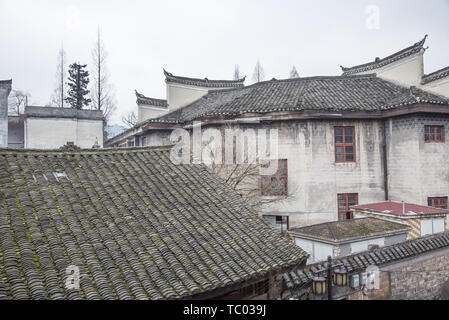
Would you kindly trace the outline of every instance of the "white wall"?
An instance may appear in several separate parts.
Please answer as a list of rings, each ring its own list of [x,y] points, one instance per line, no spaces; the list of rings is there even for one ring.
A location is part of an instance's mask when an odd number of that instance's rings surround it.
[[[423,52],[412,55],[412,56],[399,60],[384,66],[377,69],[356,73],[358,74],[363,74],[376,73],[377,76],[383,79],[395,82],[404,86],[420,86],[421,81],[423,74]]]
[[[138,113],[137,118],[138,116],[138,122],[142,122],[146,120],[156,118],[164,115],[168,113],[168,109],[163,109],[155,107],[142,105],[138,105]]]
[[[422,89],[426,90],[435,94],[441,95],[445,97],[449,97],[449,78],[447,77],[442,79],[434,81],[431,82],[421,86]]]
[[[326,260],[328,256],[333,256],[333,246],[331,245],[313,241],[299,238],[295,238],[295,244],[300,247],[310,255],[309,259],[307,261],[308,264],[320,261]]]
[[[442,232],[445,230],[445,219],[443,218],[438,218],[436,219],[426,219],[421,221],[421,236],[437,233]]]
[[[103,146],[103,124],[102,120],[90,120],[67,118],[40,118],[28,117],[25,122],[25,148],[52,149],[56,149],[71,141],[77,146],[84,148],[91,148],[95,143],[97,139],[99,145]]]
[[[206,94],[207,94],[208,90],[209,89],[205,88],[181,85],[177,84],[167,83],[167,100],[169,107],[170,112],[171,112],[179,108],[187,105],[197,100]]]

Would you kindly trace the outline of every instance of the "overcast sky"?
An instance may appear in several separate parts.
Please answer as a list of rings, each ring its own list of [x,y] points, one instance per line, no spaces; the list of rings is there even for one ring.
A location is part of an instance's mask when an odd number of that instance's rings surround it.
[[[301,76],[336,75],[341,73],[339,66],[350,66],[374,60],[376,56],[383,57],[421,40],[425,33],[429,35],[425,45],[430,47],[425,55],[424,72],[428,73],[449,65],[449,0],[428,0],[424,1],[398,0],[373,1],[355,0],[304,1],[268,0],[142,1],[132,0],[122,1],[0,0],[0,79],[13,79],[13,88],[30,92],[32,104],[43,105],[48,103],[56,82],[55,76],[58,51],[63,40],[69,62],[91,63],[91,50],[96,37],[97,25],[101,28],[108,55],[108,66],[116,93],[118,109],[111,122],[120,124],[123,115],[136,109],[134,89],[150,97],[166,99],[163,68],[176,75],[214,79],[232,79],[235,64],[240,64],[241,75],[247,75],[246,85],[252,83],[251,77],[258,58],[265,71],[267,80],[273,78],[287,78],[294,64]],[[376,10],[380,13],[377,25]]]

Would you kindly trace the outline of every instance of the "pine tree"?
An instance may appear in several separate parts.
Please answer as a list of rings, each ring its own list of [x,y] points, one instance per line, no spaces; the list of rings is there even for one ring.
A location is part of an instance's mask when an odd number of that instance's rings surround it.
[[[290,78],[299,78],[299,74],[298,71],[297,71],[295,66],[294,65],[290,73]]]
[[[90,92],[87,88],[89,81],[89,74],[87,70],[83,70],[88,66],[86,65],[81,65],[78,63],[74,63],[69,66],[69,71],[68,85],[69,87],[68,96],[66,100],[72,108],[81,109],[85,106],[87,106],[91,103],[91,99],[85,97]]]

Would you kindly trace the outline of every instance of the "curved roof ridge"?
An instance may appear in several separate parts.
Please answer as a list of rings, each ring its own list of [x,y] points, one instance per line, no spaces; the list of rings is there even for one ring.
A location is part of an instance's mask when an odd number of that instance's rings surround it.
[[[374,61],[354,66],[350,67],[346,67],[340,66],[343,72],[343,75],[348,75],[369,70],[376,69],[411,55],[422,50],[426,39],[428,35],[426,34],[423,39],[406,48],[401,50],[381,59],[377,57]]]
[[[449,66],[442,68],[431,73],[423,75],[421,83],[424,84],[440,79],[444,78],[449,76]]]
[[[169,72],[163,69],[164,74],[166,78],[166,82],[171,82],[192,85],[196,86],[211,87],[236,87],[243,86],[243,82],[246,80],[246,76],[240,79],[236,80],[211,80],[207,78],[195,78],[180,76],[176,76]]]
[[[165,107],[163,108],[168,108],[168,105],[167,100],[148,97],[140,93],[136,90],[135,89],[135,93],[137,98],[137,104],[146,104],[154,106]]]

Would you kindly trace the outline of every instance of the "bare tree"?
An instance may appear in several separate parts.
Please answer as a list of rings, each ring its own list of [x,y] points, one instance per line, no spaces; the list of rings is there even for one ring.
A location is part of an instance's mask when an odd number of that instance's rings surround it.
[[[18,115],[23,114],[25,106],[27,105],[27,100],[30,95],[29,93],[19,90],[12,90],[9,96],[8,101],[8,113],[11,115]]]
[[[254,70],[253,76],[253,80],[256,82],[259,82],[263,80],[265,78],[265,74],[264,70],[259,61],[258,59]]]
[[[66,63],[66,53],[62,44],[60,50],[58,54],[58,61],[57,68],[55,76],[56,76],[56,85],[52,96],[51,97],[49,105],[56,106],[63,108],[64,106],[64,102],[66,97],[65,88],[65,79],[67,78]]]
[[[122,117],[122,121],[125,126],[129,128],[130,128],[136,125],[137,123],[137,117],[135,113],[136,112],[130,112],[124,117]]]
[[[93,67],[91,74],[93,78],[91,90],[92,109],[102,110],[106,123],[109,121],[111,115],[116,109],[115,89],[109,81],[110,75],[108,71],[106,63],[107,55],[104,44],[101,37],[101,31],[98,27],[97,34],[97,39],[92,51]]]
[[[299,74],[295,66],[293,66],[292,70],[290,72],[290,78],[299,78]]]
[[[240,76],[239,65],[237,64],[235,65],[234,76],[234,80],[240,80]]]

